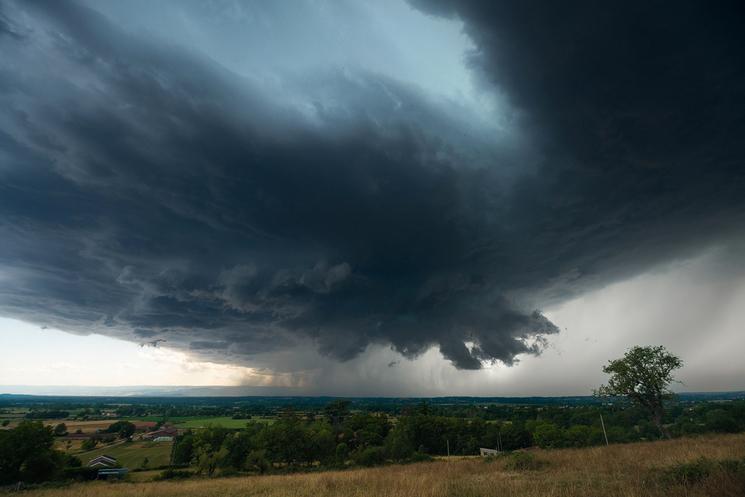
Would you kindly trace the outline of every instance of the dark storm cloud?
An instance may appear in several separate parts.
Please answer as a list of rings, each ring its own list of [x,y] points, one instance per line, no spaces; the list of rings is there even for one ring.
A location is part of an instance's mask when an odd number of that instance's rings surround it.
[[[529,263],[516,272],[525,276],[528,287],[536,283],[558,299],[614,278],[626,277],[672,257],[689,255],[707,244],[726,243],[727,238],[741,236],[745,212],[745,66],[741,48],[745,46],[744,13],[741,2],[597,2],[413,0],[412,4],[434,15],[460,18],[477,48],[469,57],[469,63],[486,87],[500,90],[523,115],[523,124],[545,155],[539,178],[525,179],[513,189],[508,218],[520,220],[515,234],[525,245],[521,261]]]
[[[597,12],[597,7],[505,6],[501,3],[434,5],[435,12],[462,17],[478,51],[470,58],[474,68],[521,111],[518,126],[529,133],[542,158],[536,168],[534,150],[517,150],[464,119],[462,109],[431,101],[417,89],[364,70],[325,69],[303,76],[289,76],[269,90],[260,80],[234,75],[207,58],[142,35],[134,37],[92,11],[68,3],[12,3],[1,11],[0,43],[5,56],[0,64],[0,237],[0,313],[77,332],[93,331],[138,341],[156,338],[214,360],[236,361],[302,346],[310,339],[321,352],[346,361],[373,343],[388,344],[409,358],[435,345],[459,368],[478,368],[484,360],[511,364],[519,353],[539,353],[546,336],[559,330],[534,308],[727,238],[743,222],[742,119],[743,64],[736,55],[733,17],[633,10]],[[682,36],[688,26],[694,41]]]
[[[279,104],[255,82],[232,74],[206,59],[175,47],[128,35],[94,12],[68,3],[14,3],[11,22],[30,34],[22,40],[4,39],[3,52],[11,54],[2,67],[3,139],[6,143],[2,169],[2,314],[80,332],[92,331],[140,341],[157,337],[212,359],[233,361],[314,341],[322,352],[342,360],[353,358],[371,343],[388,343],[410,358],[435,345],[460,368],[479,368],[482,360],[512,362],[518,353],[539,353],[540,336],[557,330],[542,315],[504,298],[504,289],[472,254],[490,224],[486,207],[501,176],[472,166],[479,162],[463,144],[479,136],[443,137],[443,130],[468,130],[467,126],[431,104],[414,89],[369,73],[328,70],[301,81],[288,79],[285,91],[305,92],[313,103],[311,110]],[[507,171],[510,152],[490,147],[482,157],[502,157]],[[322,97],[331,91],[336,98],[332,106]]]

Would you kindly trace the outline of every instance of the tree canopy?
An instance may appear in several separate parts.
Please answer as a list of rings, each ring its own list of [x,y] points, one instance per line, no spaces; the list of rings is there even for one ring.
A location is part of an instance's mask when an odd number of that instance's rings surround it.
[[[631,401],[649,411],[655,423],[663,435],[667,436],[662,421],[664,410],[664,401],[672,397],[673,393],[669,387],[674,381],[673,372],[683,366],[682,360],[668,351],[664,346],[634,346],[622,358],[611,360],[603,368],[603,372],[610,375],[608,383],[600,387],[596,393],[603,396],[621,396],[629,398]]]

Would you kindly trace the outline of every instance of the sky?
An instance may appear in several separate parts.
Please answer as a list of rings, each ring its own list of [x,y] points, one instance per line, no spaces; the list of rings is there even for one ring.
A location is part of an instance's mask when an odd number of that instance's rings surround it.
[[[743,319],[745,315],[745,71],[741,9],[736,2],[680,2],[673,7],[650,2],[414,0],[261,2],[257,1],[8,1],[0,3],[0,336],[0,390],[48,393],[61,387],[230,386],[253,392],[347,395],[586,395],[604,381],[601,366],[634,345],[664,345],[684,360],[677,388],[688,391],[745,390]]]

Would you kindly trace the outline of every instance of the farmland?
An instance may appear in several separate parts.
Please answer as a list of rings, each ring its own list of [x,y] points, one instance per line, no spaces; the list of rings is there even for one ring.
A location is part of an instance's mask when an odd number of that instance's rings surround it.
[[[179,428],[188,429],[197,429],[204,428],[208,426],[219,426],[232,429],[240,428],[244,428],[248,422],[259,422],[269,424],[273,422],[273,418],[265,417],[254,417],[250,419],[237,419],[227,416],[175,416],[166,418],[167,422]],[[147,416],[136,419],[142,421],[159,421],[163,419],[156,416]]]
[[[116,443],[108,446],[104,446],[90,451],[77,454],[84,463],[100,455],[107,455],[116,458],[121,466],[134,469],[143,468],[143,463],[147,458],[147,467],[154,468],[165,466],[169,464],[172,446],[172,442],[133,441],[131,442]]]
[[[443,458],[432,462],[403,465],[389,465],[377,468],[282,475],[260,476],[121,484],[98,482],[78,484],[63,488],[28,491],[25,495],[29,497],[98,497],[103,494],[113,497],[234,497],[259,494],[264,497],[352,497],[356,496],[409,497],[424,495],[432,497],[475,497],[495,495],[510,497],[583,497],[593,495],[612,497],[712,496],[733,497],[745,495],[745,434],[684,438],[675,440],[578,449],[540,450],[530,451],[532,463],[524,467],[513,464],[514,458],[506,457],[493,459],[473,457]],[[679,474],[695,476],[688,478],[675,478]],[[729,461],[723,465],[715,461]]]
[[[46,440],[48,450],[64,452],[51,460],[62,461],[67,466],[45,478],[52,481],[79,481],[81,495],[97,485],[83,482],[98,475],[83,467],[100,454],[116,458],[115,464],[129,470],[126,480],[138,487],[143,495],[167,495],[171,488],[194,489],[194,495],[209,495],[207,488],[220,489],[219,495],[233,495],[243,485],[259,485],[267,495],[280,495],[288,485],[304,485],[299,495],[315,485],[328,486],[330,496],[349,489],[350,482],[364,482],[389,495],[400,495],[408,483],[394,479],[412,477],[414,471],[431,475],[430,495],[483,495],[491,481],[512,486],[516,496],[526,488],[566,496],[551,486],[555,480],[571,490],[576,483],[593,492],[598,485],[636,485],[639,478],[654,478],[650,472],[702,456],[713,460],[728,459],[727,468],[740,468],[740,449],[745,450],[745,401],[740,393],[714,398],[680,398],[665,405],[664,434],[649,420],[648,413],[629,402],[600,402],[594,398],[526,399],[508,403],[487,399],[421,399],[237,398],[231,399],[19,398],[5,397],[0,409],[8,423],[1,432],[9,449],[35,437]],[[606,467],[600,461],[586,462],[592,457],[625,459],[630,449],[646,455],[654,447],[657,454],[639,467]],[[481,448],[496,448],[502,455],[488,461],[477,458]],[[536,486],[524,480],[527,474],[553,479]],[[454,468],[471,478],[440,479]],[[585,472],[567,460],[575,457],[590,464]],[[156,481],[170,478],[189,479],[179,484]],[[375,480],[387,471],[393,478],[389,481]],[[673,441],[655,442],[665,436],[673,437]],[[13,482],[16,476],[5,477],[5,482]]]

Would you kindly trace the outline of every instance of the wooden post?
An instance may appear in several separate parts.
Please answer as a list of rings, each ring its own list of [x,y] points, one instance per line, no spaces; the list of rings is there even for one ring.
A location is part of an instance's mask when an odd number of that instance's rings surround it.
[[[603,430],[604,436],[606,442],[606,446],[610,445],[609,444],[606,430],[603,419],[602,414],[601,412],[600,417],[601,425]]]
[[[449,439],[446,440],[447,444],[447,456],[450,457],[450,456]]]

